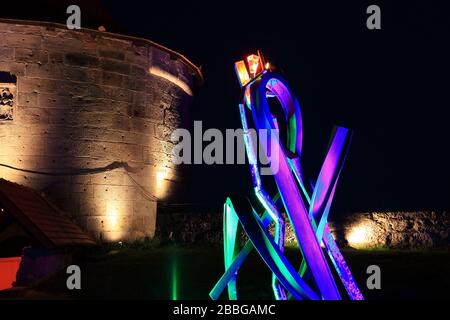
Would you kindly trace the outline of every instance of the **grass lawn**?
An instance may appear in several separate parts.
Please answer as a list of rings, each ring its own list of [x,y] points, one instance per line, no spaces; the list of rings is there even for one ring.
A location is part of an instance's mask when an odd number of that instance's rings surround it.
[[[209,292],[223,272],[223,262],[222,247],[172,246],[163,246],[146,248],[142,247],[116,249],[94,254],[84,260],[80,265],[82,272],[82,290],[68,291],[65,286],[66,274],[62,273],[20,294],[23,298],[59,298],[92,299],[112,298],[129,299],[208,299]],[[450,251],[399,251],[377,250],[365,251],[347,249],[343,253],[366,299],[423,299],[450,298]],[[272,299],[270,284],[270,272],[254,250],[239,272],[238,284],[242,299]],[[366,285],[366,267],[373,264],[380,266],[382,290],[367,290]],[[298,250],[286,248],[286,255],[293,261],[300,261]]]

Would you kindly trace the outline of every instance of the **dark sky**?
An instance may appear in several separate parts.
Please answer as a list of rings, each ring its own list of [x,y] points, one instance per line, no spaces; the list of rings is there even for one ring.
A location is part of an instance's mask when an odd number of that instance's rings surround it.
[[[213,127],[221,129],[240,127],[237,105],[240,90],[234,75],[233,63],[244,55],[258,49],[262,50],[267,58],[283,70],[302,106],[304,130],[304,169],[312,179],[316,177],[324,156],[333,125],[342,125],[354,129],[353,143],[335,197],[334,210],[339,213],[364,210],[450,209],[449,131],[450,123],[449,10],[440,2],[424,1],[270,1],[250,1],[233,4],[229,1],[63,1],[12,2],[0,12],[1,17],[38,19],[64,23],[66,18],[65,9],[68,4],[80,4],[82,11],[83,26],[96,28],[101,23],[109,31],[141,36],[160,43],[182,53],[196,64],[202,66],[206,82],[197,92],[193,107],[193,119],[202,120],[204,128]],[[249,192],[250,178],[247,166],[197,166],[194,171],[194,179],[191,183],[191,201],[204,201],[221,203],[228,193]],[[371,31],[366,28],[366,7],[371,4],[378,4],[382,11],[382,30]]]

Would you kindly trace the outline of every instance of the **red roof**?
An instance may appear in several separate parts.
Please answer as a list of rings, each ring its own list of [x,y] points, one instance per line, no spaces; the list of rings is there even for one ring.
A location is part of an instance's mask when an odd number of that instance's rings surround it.
[[[20,225],[45,247],[50,248],[55,248],[79,246],[92,246],[97,244],[94,239],[87,234],[77,225],[67,217],[64,216],[42,196],[32,189],[0,178],[0,205],[5,209],[7,214],[11,215]]]

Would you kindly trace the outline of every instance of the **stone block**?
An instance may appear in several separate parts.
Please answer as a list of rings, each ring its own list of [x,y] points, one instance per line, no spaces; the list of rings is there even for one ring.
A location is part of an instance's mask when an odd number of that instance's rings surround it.
[[[0,47],[0,61],[5,61],[9,62],[14,59],[14,48],[12,47]]]
[[[169,141],[172,133],[174,129],[171,128],[165,125],[156,125],[155,128],[155,138],[166,141]]]
[[[93,175],[92,176],[92,184],[111,185],[116,186],[120,186],[124,185],[125,173],[121,171],[108,171],[106,172]]]
[[[0,70],[5,72],[9,72],[15,75],[16,76],[24,76],[25,74],[25,66],[27,66],[23,63],[13,62],[5,62],[1,60],[0,61]]]
[[[2,45],[7,47],[26,48],[40,49],[41,47],[42,38],[40,36],[36,35],[23,34],[13,33],[4,33],[1,37],[2,41]]]
[[[146,117],[153,122],[157,123],[158,124],[163,124],[164,120],[164,115],[165,109],[156,105],[151,105],[147,104],[146,111]],[[148,104],[148,99],[147,102]]]
[[[96,57],[81,53],[73,52],[71,53],[66,53],[64,57],[64,62],[69,65],[83,67],[95,67],[99,65],[99,59]]]
[[[73,81],[79,82],[98,83],[101,81],[101,75],[100,71],[93,69],[66,66],[63,71],[64,78]]]
[[[36,49],[24,48],[16,48],[15,51],[15,60],[18,62],[33,63],[40,64],[44,64],[48,63],[48,52]]]
[[[121,87],[124,81],[124,79],[126,76],[116,73],[113,72],[103,71],[102,83],[103,85],[117,87]]]
[[[148,71],[140,66],[132,65],[130,75],[135,77],[136,78],[144,78],[148,73]]]
[[[101,61],[101,65],[102,69],[106,71],[115,72],[120,74],[129,75],[130,73],[130,65],[127,63],[120,62],[115,60],[102,58]]]
[[[37,95],[37,105],[35,105],[41,108],[64,108],[73,104],[73,100],[71,97],[58,95],[59,94],[40,93],[38,94]],[[34,94],[29,94],[32,95]]]
[[[27,64],[25,68],[25,73],[27,77],[35,78],[54,79],[63,79],[64,77],[63,70],[63,66],[62,65],[54,64],[46,64],[42,65],[38,64]]]
[[[118,60],[122,61],[125,60],[125,55],[124,51],[119,50],[115,50],[108,48],[99,48],[98,52],[100,57]]]
[[[34,93],[24,93],[20,91],[18,94],[17,104],[18,106],[27,107],[37,107],[38,105],[38,94]],[[28,110],[24,110],[25,112]]]
[[[58,52],[62,50],[72,52],[78,52],[82,51],[84,46],[82,40],[69,37],[65,36],[62,32],[59,36],[53,37],[44,37],[42,41],[42,48],[51,51],[56,51]]]

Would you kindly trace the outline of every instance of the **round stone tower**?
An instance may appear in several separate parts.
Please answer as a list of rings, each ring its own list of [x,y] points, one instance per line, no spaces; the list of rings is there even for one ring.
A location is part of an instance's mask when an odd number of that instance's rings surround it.
[[[153,237],[155,230],[157,202],[176,198],[182,187],[182,175],[172,162],[170,135],[174,129],[187,126],[194,85],[202,81],[202,75],[198,68],[180,54],[148,40],[89,30],[69,30],[63,25],[36,22],[0,20],[0,178],[31,187],[43,194],[62,212],[71,216],[90,234],[104,241],[127,241]]]

